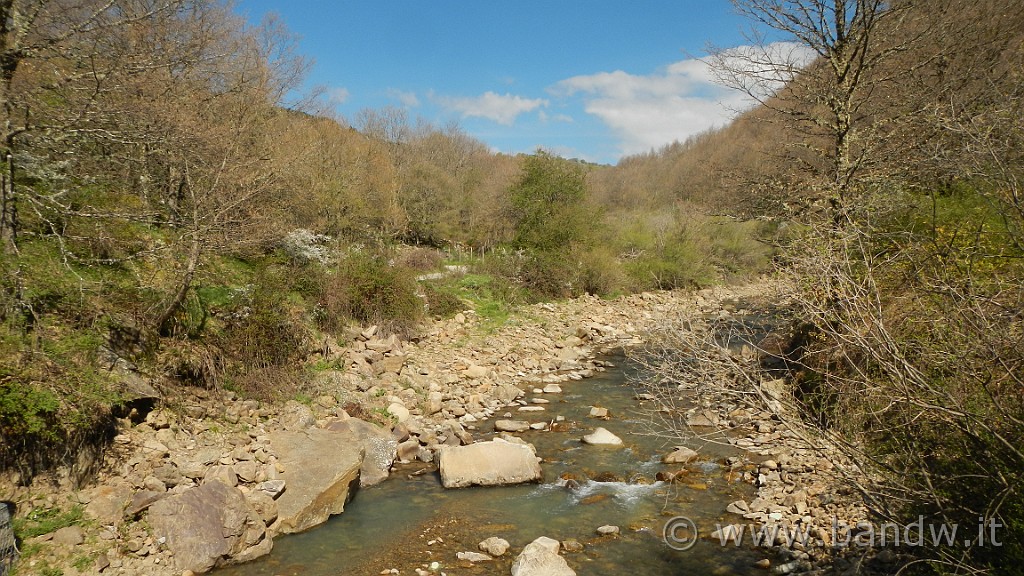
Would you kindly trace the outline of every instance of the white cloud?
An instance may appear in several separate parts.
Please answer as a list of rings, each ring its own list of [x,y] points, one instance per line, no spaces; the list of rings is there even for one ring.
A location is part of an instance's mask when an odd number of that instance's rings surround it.
[[[581,95],[586,112],[597,117],[610,128],[619,140],[619,150],[624,155],[644,152],[727,123],[740,111],[753,107],[754,100],[742,93],[717,83],[715,73],[703,59],[688,59],[671,64],[653,74],[635,75],[622,71],[606,72],[569,78],[558,83],[549,90],[555,95],[568,98]]]
[[[795,42],[776,42],[760,46],[739,46],[722,51],[717,59],[717,77],[730,86],[742,86],[752,94],[760,98],[772,95],[795,78],[798,72],[813,60],[816,54],[812,49],[803,44]]]
[[[411,108],[420,107],[420,100],[414,92],[408,92],[396,89],[389,89],[387,92],[387,96],[397,101],[406,107]]]
[[[327,99],[330,104],[336,106],[342,104],[347,101],[350,96],[350,93],[348,89],[341,87],[334,87],[326,90]]]
[[[598,162],[598,159],[583,151],[570,146],[542,146],[541,149],[551,154],[565,158],[569,158],[583,160],[589,162]],[[526,153],[533,153],[535,150],[531,150]]]
[[[565,114],[558,114],[550,115],[543,110],[538,112],[538,118],[541,122],[546,123],[550,122],[573,123],[574,119],[570,116]]]
[[[472,117],[477,117],[489,119],[506,126],[511,126],[519,115],[549,105],[548,99],[530,99],[515,95],[508,94],[500,95],[489,91],[478,97],[436,97],[437,102],[444,107],[460,113],[463,118]]]

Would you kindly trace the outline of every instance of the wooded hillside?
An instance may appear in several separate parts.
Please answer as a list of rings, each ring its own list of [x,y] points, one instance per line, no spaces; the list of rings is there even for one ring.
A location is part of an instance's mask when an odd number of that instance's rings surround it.
[[[324,337],[346,338],[352,324],[374,324],[412,338],[421,319],[471,308],[499,323],[517,303],[589,293],[607,295],[643,289],[704,285],[765,270],[771,250],[756,240],[764,226],[702,216],[666,197],[631,207],[594,188],[610,169],[542,154],[513,156],[494,153],[456,125],[434,126],[395,108],[363,111],[354,118],[339,118],[319,108],[316,99],[289,101],[308,67],[289,32],[273,19],[250,27],[224,4],[202,0],[7,0],[0,2],[0,155],[3,159],[0,280],[0,465],[30,478],[36,471],[67,462],[80,446],[107,440],[113,416],[127,414],[139,382],[162,391],[224,386],[257,397],[288,398],[303,391]],[[445,275],[445,264],[472,272]]]
[[[971,537],[967,543],[897,550],[907,570],[934,573],[1020,573],[1024,538],[1024,401],[1024,161],[1024,19],[1011,2],[935,0],[921,2],[737,0],[738,8],[757,22],[814,51],[816,58],[809,66],[797,66],[767,44],[744,52],[726,50],[713,57],[724,80],[762,100],[762,106],[725,129],[619,164],[634,174],[630,185],[660,189],[721,211],[784,219],[800,229],[782,247],[782,274],[792,282],[797,324],[788,363],[792,370],[787,397],[818,432],[841,446],[855,464],[844,471],[879,521],[905,526],[922,517],[928,525],[1000,526],[1001,545]],[[719,174],[693,177],[701,164],[728,169],[727,184],[715,185]],[[767,379],[770,373],[748,374],[740,383]],[[788,81],[780,90],[762,91],[780,77]]]
[[[202,0],[0,0],[0,466],[27,481],[38,471],[73,462],[78,448],[109,443],[114,417],[128,417],[138,396],[217,386],[262,399],[300,396],[317,370],[317,352],[327,338],[346,339],[359,324],[414,338],[421,319],[471,309],[491,323],[501,323],[518,303],[582,295],[703,286],[767,272],[773,263],[790,282],[798,327],[789,392],[809,423],[844,447],[859,467],[860,489],[879,517],[902,522],[920,515],[967,525],[994,518],[1006,526],[1005,546],[914,550],[923,568],[937,572],[1018,572],[1024,558],[1024,280],[1024,16],[1007,0],[736,0],[740,11],[816,55],[809,65],[798,64],[767,44],[710,56],[722,80],[761,102],[727,127],[605,167],[545,154],[498,155],[456,125],[434,126],[393,107],[339,119],[309,102],[288,101],[308,66],[279,22],[249,27],[221,3]]]

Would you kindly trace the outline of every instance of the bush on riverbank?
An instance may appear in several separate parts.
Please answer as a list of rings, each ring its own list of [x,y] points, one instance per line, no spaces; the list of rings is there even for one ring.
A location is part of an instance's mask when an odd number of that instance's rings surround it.
[[[800,360],[812,376],[794,390],[811,421],[819,423],[825,433],[844,439],[847,447],[867,469],[867,497],[882,517],[908,523],[922,514],[931,521],[973,526],[995,522],[1002,525],[996,536],[1004,544],[961,547],[961,543],[918,551],[939,572],[955,572],[968,566],[1007,574],[1024,561],[1024,400],[1020,368],[1024,367],[1024,320],[1019,313],[1024,294],[1023,214],[988,200],[980,188],[966,184],[952,191],[929,194],[886,195],[884,212],[876,204],[850,215],[850,222],[841,231],[821,228],[791,247],[792,267],[788,269],[798,289],[793,293],[800,316],[815,327]]]
[[[375,254],[362,250],[349,250],[341,259],[337,267],[326,274],[317,302],[317,309],[322,319],[321,325],[337,331],[345,322],[354,321],[366,325],[379,325],[385,332],[408,336],[424,316],[424,303],[417,294],[419,289],[413,271],[406,267],[390,263],[384,254]]]
[[[673,213],[638,213],[619,222],[614,237],[618,239],[619,252],[624,255],[622,264],[626,277],[625,289],[631,291],[705,287],[719,283],[742,281],[770,271],[775,250],[772,246],[775,225],[769,222],[749,221],[737,221],[730,218],[705,216],[684,209]]]

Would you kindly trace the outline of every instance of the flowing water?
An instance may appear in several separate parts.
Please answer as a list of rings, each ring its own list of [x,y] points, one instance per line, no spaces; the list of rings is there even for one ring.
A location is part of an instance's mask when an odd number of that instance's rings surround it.
[[[657,472],[681,468],[662,464],[660,458],[672,448],[657,437],[643,433],[649,416],[625,375],[636,368],[621,355],[606,357],[618,366],[587,380],[562,382],[563,393],[542,395],[551,401],[545,412],[512,414],[513,419],[553,421],[559,415],[565,418],[551,431],[528,431],[519,436],[534,444],[543,460],[543,484],[445,490],[432,466],[412,465],[400,467],[382,484],[359,491],[343,513],[307,533],[277,538],[272,554],[252,563],[220,570],[220,576],[265,576],[377,574],[392,567],[407,575],[436,561],[446,574],[508,574],[513,556],[537,536],[577,540],[585,546],[582,552],[564,553],[569,564],[581,575],[764,574],[752,564],[764,554],[704,538],[688,551],[676,551],[663,542],[663,529],[671,517],[682,515],[694,520],[703,536],[732,521],[723,511],[728,503],[739,498],[749,499],[753,489],[733,478],[721,461],[740,452],[727,446],[695,440],[689,445],[702,455],[701,461],[688,465],[684,482],[656,482]],[[513,549],[504,558],[473,565],[457,559],[456,552],[477,550],[477,543],[493,535],[509,540]],[[625,447],[584,446],[579,439],[600,425],[624,439]],[[588,416],[592,404],[609,408],[613,418],[601,421]],[[609,524],[620,526],[620,536],[597,536],[596,527]],[[478,440],[492,435],[493,422],[484,422],[473,433]],[[563,476],[578,479],[567,486]]]

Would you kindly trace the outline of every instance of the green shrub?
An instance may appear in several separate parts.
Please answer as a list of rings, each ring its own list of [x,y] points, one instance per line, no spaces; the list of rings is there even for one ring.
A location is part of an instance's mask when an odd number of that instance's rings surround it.
[[[710,222],[701,228],[704,235],[709,238],[709,254],[716,267],[724,271],[729,278],[747,278],[767,272],[770,268],[774,252],[773,248],[760,238],[768,235],[771,225],[756,221],[739,222],[726,220],[717,222]]]
[[[56,327],[48,322],[35,325],[35,332],[27,336],[5,325],[0,326],[0,447],[0,468],[16,467],[29,478],[38,471],[60,464],[72,464],[74,455],[85,444],[101,444],[108,439],[113,420],[110,410],[120,401],[110,384],[108,372],[97,366],[96,347],[101,340],[95,332],[84,330],[71,330],[65,325]]]
[[[379,325],[384,331],[404,335],[410,334],[424,315],[424,302],[417,294],[418,286],[412,271],[401,267],[393,266],[381,255],[368,254],[362,251],[352,251],[339,262],[337,270],[326,278],[317,304],[323,311],[321,324],[324,329],[338,331],[348,319],[365,324]]]
[[[525,295],[523,289],[507,277],[499,275],[468,274],[459,280],[458,285],[461,295],[474,303],[476,314],[495,325],[503,324],[514,307],[525,301]]]
[[[579,292],[573,284],[576,275],[576,267],[568,254],[545,252],[538,252],[527,255],[523,260],[520,270],[520,281],[532,301],[539,301],[569,297]]]
[[[232,322],[225,335],[234,343],[229,349],[235,352],[234,357],[248,366],[263,368],[285,366],[297,360],[303,353],[307,335],[302,324],[301,311],[289,305],[284,295],[273,290],[265,284],[260,284],[254,291],[249,312],[237,320]]]
[[[572,257],[578,262],[577,277],[573,284],[579,293],[583,293],[602,296],[611,296],[625,289],[627,280],[623,266],[606,247],[596,247],[589,250],[579,250]]]
[[[232,290],[219,305],[218,321],[200,339],[193,341],[167,341],[160,360],[180,380],[207,387],[225,385],[251,397],[271,398],[289,395],[304,382],[301,363],[307,353],[308,343],[304,302],[292,287],[307,278],[300,268],[272,259],[255,268],[250,286]],[[214,294],[225,296],[220,290],[213,290]]]
[[[486,327],[491,328],[504,324],[515,306],[525,301],[524,290],[505,276],[481,273],[471,273],[458,277],[450,277],[435,281],[422,282],[422,286],[428,301],[428,308],[433,314],[452,315],[467,308],[473,309],[479,318],[484,320]],[[491,270],[504,268],[497,265],[495,259],[488,259],[488,265],[480,267]]]
[[[516,231],[515,245],[519,248],[542,253],[564,253],[572,244],[589,244],[594,235],[594,228],[600,220],[586,203],[587,186],[584,168],[577,163],[559,158],[542,151],[524,158],[522,177],[513,186],[510,192]]]
[[[52,391],[41,388],[34,384],[20,381],[6,369],[0,367],[0,436],[6,439],[18,437],[37,436],[45,440],[57,440],[56,428],[59,422],[60,400]]]
[[[683,230],[670,237],[661,245],[645,251],[641,256],[627,263],[625,267],[627,273],[634,283],[634,287],[639,290],[654,289],[668,289],[702,287],[714,284],[718,279],[717,273],[706,251],[690,234]]]
[[[427,312],[433,316],[450,317],[456,314],[466,308],[466,304],[459,295],[457,288],[448,284],[435,281],[426,281],[421,283],[421,287],[426,300]]]
[[[419,272],[426,272],[439,269],[443,262],[443,256],[438,250],[420,247],[407,247],[399,251],[395,260],[395,265]]]

